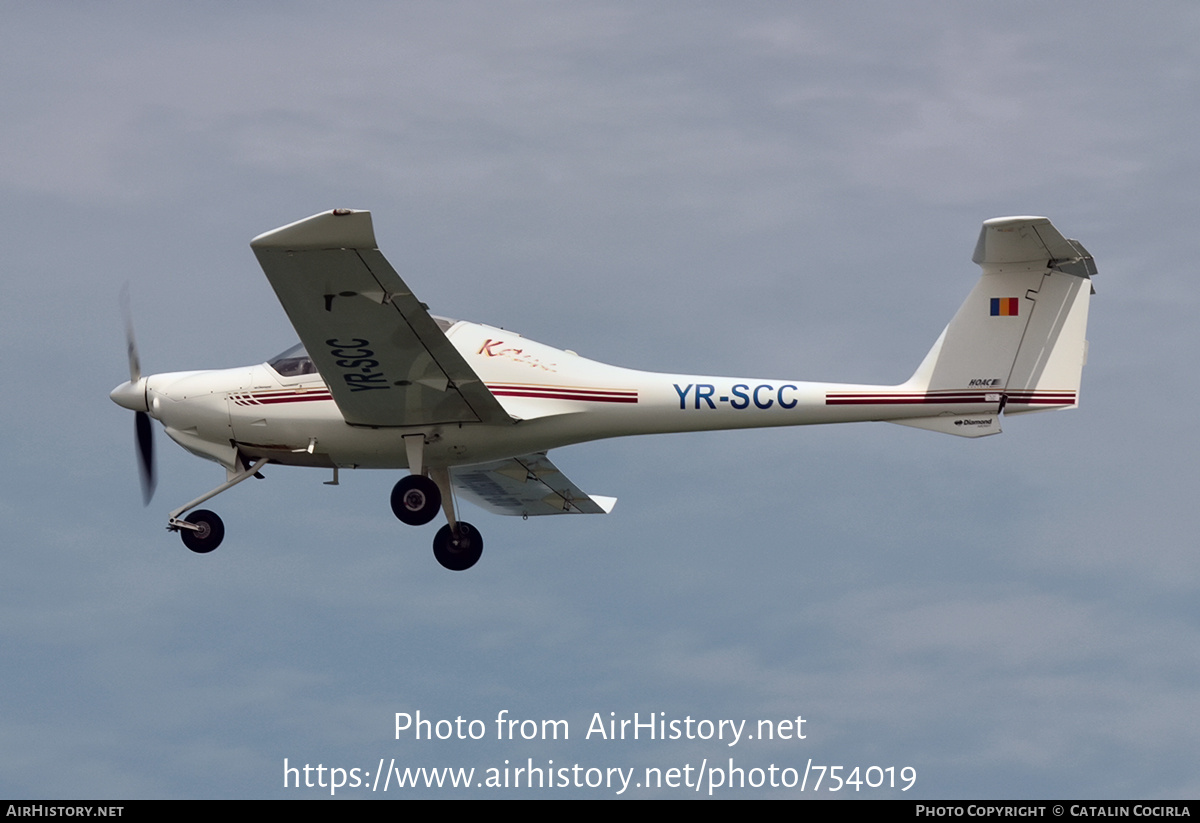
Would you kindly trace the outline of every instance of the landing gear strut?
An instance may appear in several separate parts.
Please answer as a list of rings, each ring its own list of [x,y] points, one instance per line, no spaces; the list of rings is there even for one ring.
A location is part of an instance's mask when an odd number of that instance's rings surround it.
[[[391,494],[391,508],[396,517],[407,525],[419,526],[428,523],[435,518],[442,504],[442,496],[437,483],[428,477],[421,475],[409,475],[396,483]]]
[[[433,542],[433,551],[436,559],[444,568],[454,571],[464,571],[475,565],[480,558],[483,548],[482,538],[478,530],[470,524],[457,520],[449,469],[444,467],[430,467],[429,472],[430,478],[439,490],[447,524],[438,531]]]

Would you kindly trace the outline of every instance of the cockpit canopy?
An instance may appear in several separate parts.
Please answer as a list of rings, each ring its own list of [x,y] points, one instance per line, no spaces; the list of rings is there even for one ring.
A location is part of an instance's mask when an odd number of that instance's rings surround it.
[[[282,377],[292,377],[318,373],[315,365],[302,343],[298,343],[266,362]]]
[[[317,374],[318,370],[302,343],[298,343],[266,362],[282,377],[296,377],[311,374]],[[459,321],[434,315],[433,318],[444,334]]]

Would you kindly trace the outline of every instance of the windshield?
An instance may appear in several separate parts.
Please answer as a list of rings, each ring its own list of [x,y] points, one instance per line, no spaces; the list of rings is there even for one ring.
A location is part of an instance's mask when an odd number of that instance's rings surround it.
[[[289,377],[318,373],[315,365],[302,344],[298,343],[268,361],[269,365],[282,376]]]
[[[298,343],[266,362],[283,377],[291,377],[318,373],[317,369],[302,343]],[[444,334],[459,321],[448,318],[432,315],[433,319]]]

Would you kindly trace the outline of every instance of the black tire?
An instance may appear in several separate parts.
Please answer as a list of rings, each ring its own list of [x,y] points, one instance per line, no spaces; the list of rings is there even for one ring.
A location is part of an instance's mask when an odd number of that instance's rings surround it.
[[[459,521],[455,533],[448,524],[442,527],[435,536],[433,547],[435,558],[444,568],[454,571],[464,571],[474,566],[482,554],[483,542],[480,533],[470,524]]]
[[[441,507],[441,493],[436,483],[427,476],[409,475],[396,483],[392,491],[390,501],[392,510],[396,517],[407,525],[419,526],[428,523],[436,517]]]
[[[224,528],[222,520],[214,512],[206,510],[198,510],[191,513],[185,520],[198,526],[200,530],[193,530],[185,528],[180,529],[181,538],[185,546],[193,552],[198,553],[207,553],[212,551],[220,545],[224,537]]]

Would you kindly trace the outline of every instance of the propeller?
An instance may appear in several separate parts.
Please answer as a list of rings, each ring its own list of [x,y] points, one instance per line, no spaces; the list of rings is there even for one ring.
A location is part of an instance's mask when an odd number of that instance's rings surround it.
[[[148,505],[153,497],[156,484],[153,431],[148,413],[144,412],[135,412],[135,424],[137,443],[139,455],[138,467],[144,505]]]
[[[129,294],[128,283],[121,290],[121,302],[126,328],[127,351],[130,375],[129,382],[130,394],[140,389],[141,398],[140,406],[135,405],[135,434],[138,453],[138,463],[140,482],[144,505],[148,505],[154,494],[156,483],[156,475],[154,453],[153,428],[145,403],[145,387],[140,384],[142,380],[140,361],[135,340]],[[113,399],[117,400],[117,394],[124,386],[113,391]]]

